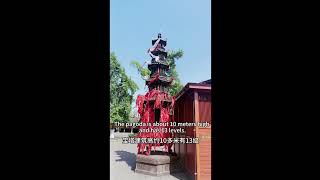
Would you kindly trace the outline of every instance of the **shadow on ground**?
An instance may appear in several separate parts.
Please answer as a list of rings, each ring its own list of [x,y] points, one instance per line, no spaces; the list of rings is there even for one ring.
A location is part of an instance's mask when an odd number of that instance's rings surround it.
[[[173,172],[175,173],[170,173],[170,175],[175,177],[176,178],[180,180],[194,180],[192,178],[187,176],[185,172]]]
[[[183,167],[184,165],[179,159],[175,157],[171,157],[170,171],[170,175],[175,177],[176,178],[180,180],[194,180],[194,178],[193,178],[189,176],[188,176],[186,171]]]
[[[129,152],[125,151],[121,151],[123,150],[119,151],[115,151],[116,153],[120,158],[120,159],[115,160],[118,161],[125,161],[131,169],[132,170],[134,171],[135,170],[136,162],[136,154],[134,153]]]

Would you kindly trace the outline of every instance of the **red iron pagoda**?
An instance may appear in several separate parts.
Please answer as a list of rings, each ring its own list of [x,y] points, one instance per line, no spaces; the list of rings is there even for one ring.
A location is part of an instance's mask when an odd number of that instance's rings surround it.
[[[152,151],[160,151],[169,153],[171,152],[172,142],[162,142],[163,139],[167,140],[173,137],[172,133],[169,132],[169,128],[171,124],[173,116],[173,111],[175,98],[170,96],[168,92],[169,88],[172,84],[173,80],[169,73],[170,69],[169,65],[167,61],[167,52],[165,48],[167,44],[167,41],[161,38],[161,34],[158,34],[158,38],[153,40],[152,41],[152,47],[148,50],[148,54],[152,57],[150,65],[148,63],[148,68],[151,72],[150,77],[145,77],[146,83],[149,91],[144,95],[138,95],[137,98],[136,103],[140,117],[140,122],[145,126],[139,126],[140,130],[137,137],[140,138],[140,143],[138,143],[138,154],[149,156]],[[162,148],[162,150],[158,150]]]

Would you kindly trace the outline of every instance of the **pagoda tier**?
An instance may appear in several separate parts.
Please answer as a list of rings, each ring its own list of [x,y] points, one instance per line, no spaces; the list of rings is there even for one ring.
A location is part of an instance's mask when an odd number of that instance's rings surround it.
[[[162,57],[167,58],[167,54],[169,53],[164,50],[158,49],[152,52],[152,54],[156,56],[164,56]]]
[[[148,64],[148,69],[152,72],[154,71],[152,70],[157,70],[158,68],[166,70],[170,69],[169,68],[169,66],[167,62],[165,61],[161,61],[157,62],[154,62],[150,64]]]
[[[160,39],[159,45],[160,43],[164,48],[166,46],[167,42],[166,40]],[[159,39],[156,39],[152,40],[152,45],[156,44],[154,43]]]
[[[170,104],[172,102],[172,98],[170,95],[169,97],[161,99],[161,102],[166,102],[164,103]],[[147,100],[144,100],[144,103],[148,102],[152,103],[149,105],[153,105],[153,102],[156,101],[156,97],[153,97]]]
[[[151,90],[160,90],[158,91],[168,93],[170,85],[171,85],[172,80],[162,76],[160,77],[154,81],[152,79],[150,79],[146,81],[146,85],[148,85],[150,91]],[[149,82],[153,81],[152,83]]]
[[[162,104],[162,107],[165,108],[170,107],[173,101],[170,99],[165,99],[161,100]],[[156,99],[154,98],[149,99],[148,101],[146,100],[143,101],[143,105],[146,106],[148,103],[150,106],[154,106],[154,105],[156,101]],[[173,110],[171,109],[170,108],[169,115],[173,115]],[[159,109],[161,108],[154,108],[154,110]]]
[[[171,103],[172,101],[171,96],[170,98],[162,99],[161,101],[168,103]],[[152,102],[156,100],[155,96],[154,98],[150,98],[149,101],[149,102],[153,103]],[[145,101],[146,103],[146,100]]]
[[[167,44],[167,40],[165,40],[161,38],[161,34],[159,32],[158,37],[157,39],[153,39],[152,42],[152,47],[154,45],[156,41],[160,38],[159,44],[163,47],[165,47]]]
[[[172,78],[164,76],[161,76],[161,75],[156,79],[158,80],[156,80],[151,84],[156,83],[157,83],[157,82],[165,85],[170,84],[172,80]],[[152,77],[146,80],[146,84],[149,85],[151,85],[149,82],[153,80],[155,76],[152,76]]]

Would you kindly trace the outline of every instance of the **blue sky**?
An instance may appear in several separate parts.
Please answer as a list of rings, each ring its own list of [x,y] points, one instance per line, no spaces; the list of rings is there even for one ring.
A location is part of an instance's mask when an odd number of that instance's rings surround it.
[[[151,47],[151,40],[156,38],[158,33],[161,32],[163,38],[167,38],[167,50],[175,50],[182,49],[184,52],[184,56],[176,62],[176,66],[179,77],[184,86],[187,82],[200,82],[211,78],[211,0],[117,0],[111,0],[110,5],[111,10],[110,15],[110,44],[111,52],[115,52],[116,55],[121,64],[125,69],[127,74],[137,83],[140,88],[136,94],[144,94],[148,88],[144,88],[145,82],[141,78],[136,69],[129,64],[133,60],[138,60],[143,64],[146,60],[150,60],[150,56],[147,53],[147,49]]]

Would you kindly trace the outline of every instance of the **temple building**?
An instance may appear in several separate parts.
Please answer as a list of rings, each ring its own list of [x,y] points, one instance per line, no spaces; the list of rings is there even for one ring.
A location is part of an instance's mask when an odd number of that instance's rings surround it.
[[[174,111],[174,121],[178,123],[182,123],[186,122],[190,123],[207,122],[211,125],[208,127],[189,126],[185,127],[185,133],[176,133],[175,137],[191,138],[195,137],[199,138],[199,144],[174,144],[174,152],[177,154],[179,163],[184,169],[187,174],[193,179],[198,180],[211,180],[211,160],[212,162],[211,135],[212,115],[211,108],[212,104],[211,103],[211,80],[212,79],[198,83],[187,83],[177,96]]]

